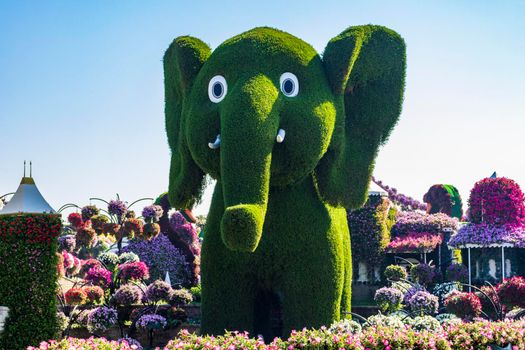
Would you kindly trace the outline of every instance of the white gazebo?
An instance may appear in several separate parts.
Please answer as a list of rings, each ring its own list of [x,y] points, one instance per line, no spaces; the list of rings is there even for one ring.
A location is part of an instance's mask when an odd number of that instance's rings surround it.
[[[55,211],[44,198],[37,187],[34,180],[31,175],[27,177],[24,175],[17,190],[14,194],[11,199],[0,211],[0,215],[22,213],[44,213],[48,214],[55,213]]]

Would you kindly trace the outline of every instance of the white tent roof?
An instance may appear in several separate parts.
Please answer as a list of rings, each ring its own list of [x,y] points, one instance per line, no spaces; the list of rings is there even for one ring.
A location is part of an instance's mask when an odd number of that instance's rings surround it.
[[[36,185],[32,177],[23,177],[21,182],[16,192],[11,199],[0,211],[0,215],[20,213],[53,213],[55,212],[43,197]]]
[[[387,194],[384,190],[372,181],[371,181],[369,186],[368,193],[370,195],[377,195],[386,196]]]

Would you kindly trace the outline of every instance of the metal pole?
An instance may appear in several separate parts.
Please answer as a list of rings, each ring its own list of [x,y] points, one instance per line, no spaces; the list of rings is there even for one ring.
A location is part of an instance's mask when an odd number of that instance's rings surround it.
[[[469,292],[471,292],[471,287],[470,285],[472,284],[471,277],[471,249],[469,246],[468,251],[468,264],[469,282]]]
[[[427,253],[425,252],[423,253],[424,257],[424,263],[427,264]]]
[[[502,259],[501,257],[502,261],[502,269],[501,267],[502,275],[502,281],[504,280],[505,276],[505,259],[504,252],[504,248],[502,245],[501,249],[502,255],[501,253]]]

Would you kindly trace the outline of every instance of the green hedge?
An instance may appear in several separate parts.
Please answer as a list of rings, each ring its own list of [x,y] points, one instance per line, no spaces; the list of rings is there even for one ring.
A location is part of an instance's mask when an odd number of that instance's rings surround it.
[[[60,232],[61,224],[60,216],[56,215],[34,214],[21,214],[0,216],[0,305],[9,307],[10,311],[4,330],[0,336],[0,349],[5,350],[25,349],[28,345],[35,345],[44,340],[51,339],[56,335],[57,325],[56,317],[57,259],[57,238]]]

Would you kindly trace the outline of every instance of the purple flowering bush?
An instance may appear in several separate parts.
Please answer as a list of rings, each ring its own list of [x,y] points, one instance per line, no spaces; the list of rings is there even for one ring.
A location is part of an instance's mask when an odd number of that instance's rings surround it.
[[[155,314],[147,314],[142,316],[141,316],[137,322],[137,326],[140,328],[147,330],[154,330],[161,329],[165,328],[167,324],[167,320],[163,316]]]
[[[114,216],[120,221],[124,219],[125,218],[128,211],[127,205],[122,201],[120,200],[111,200],[108,205],[108,210],[109,214]]]
[[[115,305],[128,306],[139,304],[143,298],[143,291],[137,286],[133,284],[124,284],[118,289],[114,293],[111,298],[111,303]]]
[[[382,189],[387,192],[389,198],[395,203],[401,206],[405,210],[413,211],[414,210],[426,210],[426,205],[408,196],[398,193],[397,189],[396,189],[382,183],[382,181],[378,180],[374,177],[372,177],[372,181]]]
[[[428,292],[424,291],[417,291],[408,301],[408,305],[411,310],[420,314],[434,314],[438,312],[439,305],[439,301],[438,297],[433,295]]]
[[[184,257],[178,249],[174,247],[165,234],[161,234],[149,241],[139,241],[137,240],[131,241],[129,245],[122,249],[126,252],[132,252],[138,255],[141,261],[145,263],[150,268],[150,275],[152,279],[164,279],[166,272],[168,272],[172,283],[179,283],[183,284],[187,281],[189,273],[186,261]]]
[[[432,214],[430,215],[425,213],[415,212],[399,212],[396,219],[396,222],[392,228],[392,236],[398,236],[405,235],[416,232],[435,233],[441,233],[447,229],[455,231],[458,229],[459,223],[457,219],[442,213]]]
[[[146,222],[158,222],[160,218],[161,218],[163,214],[163,210],[161,206],[157,205],[151,205],[143,208],[142,215]]]
[[[436,268],[424,263],[420,263],[411,267],[410,273],[413,280],[422,285],[427,285],[432,283],[437,275]]]
[[[495,244],[510,244],[521,248],[525,248],[525,227],[504,224],[498,226],[486,223],[477,224],[469,223],[461,227],[456,234],[452,236],[448,244],[453,247],[457,247],[469,244],[473,244],[483,246],[489,246]]]
[[[85,277],[85,281],[94,285],[104,288],[108,287],[112,281],[112,273],[108,270],[102,267],[95,266],[89,269]]]
[[[118,315],[116,310],[112,308],[102,306],[94,309],[90,312],[88,316],[87,323],[88,330],[92,333],[97,332],[101,332],[105,331],[113,326],[117,323],[118,319]]]
[[[147,287],[145,293],[146,299],[150,302],[157,302],[164,301],[169,302],[171,298],[173,291],[172,287],[168,283],[161,280],[156,280]]]
[[[449,265],[446,270],[446,279],[449,281],[453,282],[455,281],[463,283],[467,283],[468,281],[468,269],[465,265],[456,263],[452,263],[454,264]]]

